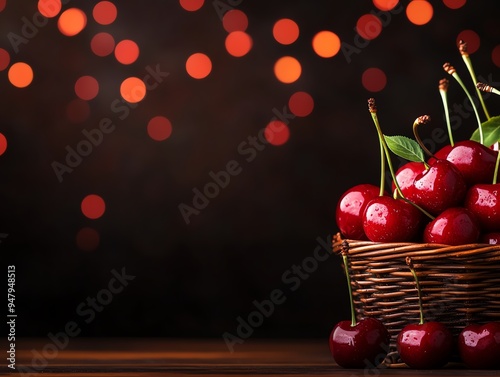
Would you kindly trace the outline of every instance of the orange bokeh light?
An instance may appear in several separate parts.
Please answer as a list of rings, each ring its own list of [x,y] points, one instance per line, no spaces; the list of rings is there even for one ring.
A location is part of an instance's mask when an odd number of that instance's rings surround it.
[[[172,132],[172,126],[170,120],[163,116],[156,116],[151,119],[148,123],[147,128],[147,132],[150,138],[156,141],[161,141],[165,140],[169,138]]]
[[[458,34],[456,41],[457,45],[460,40],[464,40],[467,44],[467,53],[472,54],[478,50],[480,46],[480,38],[478,34],[472,30],[464,30]]]
[[[117,60],[119,63],[126,65],[134,63],[137,59],[140,53],[138,45],[134,41],[130,40],[122,40],[116,45],[114,53]]]
[[[296,58],[289,56],[285,56],[279,59],[278,59],[274,66],[274,71],[276,78],[280,81],[284,83],[292,83],[299,79],[300,75],[301,77],[302,69],[300,63]]]
[[[222,20],[224,29],[230,33],[236,31],[245,31],[248,26],[248,19],[246,15],[243,11],[235,9],[227,11],[224,15]]]
[[[296,22],[290,19],[281,19],[276,22],[273,27],[273,36],[277,42],[284,45],[288,45],[294,43],[298,39],[299,35],[299,28]]]
[[[432,19],[433,15],[433,8],[431,4],[426,0],[412,0],[408,5],[406,9],[406,15],[410,22],[416,25],[423,25],[428,23]]]
[[[467,0],[443,0],[443,2],[448,8],[453,9],[458,9],[464,6],[465,5]]]
[[[334,33],[330,31],[319,31],[313,38],[312,43],[313,49],[319,57],[328,58],[335,56],[339,52],[341,45],[340,38]]]
[[[291,112],[296,116],[303,117],[307,116],[311,114],[314,108],[314,101],[311,95],[306,92],[300,91],[293,94],[290,98],[288,104]]]
[[[88,119],[90,115],[90,107],[87,101],[83,100],[79,98],[76,98],[69,102],[66,108],[66,115],[69,121],[73,123],[82,123]]]
[[[39,0],[37,6],[38,11],[45,17],[48,18],[52,18],[56,16],[60,13],[62,6],[61,0]]]
[[[229,54],[236,57],[241,57],[247,54],[251,50],[253,42],[250,36],[246,33],[242,31],[233,31],[226,37],[225,44],[226,49]]]
[[[185,65],[187,73],[192,77],[196,79],[202,79],[208,76],[212,69],[212,64],[210,58],[206,55],[202,53],[195,53],[190,56],[187,60]]]
[[[87,18],[84,12],[77,8],[71,8],[64,11],[60,16],[58,22],[58,27],[60,31],[63,35],[70,36],[74,36],[81,32],[85,27],[87,23]]]
[[[78,248],[83,251],[93,251],[98,248],[100,241],[100,236],[98,232],[94,229],[89,227],[84,227],[79,230],[76,236],[76,243]]]
[[[8,78],[11,84],[18,88],[22,88],[26,87],[30,85],[34,77],[32,68],[26,63],[22,62],[17,62],[12,65],[9,69],[8,74]]]
[[[140,79],[136,77],[129,77],[122,82],[120,88],[120,93],[123,99],[130,103],[137,103],[143,100],[146,94],[146,87],[144,82]]]
[[[496,45],[492,51],[492,60],[494,64],[498,67],[500,67],[500,45]]]
[[[75,83],[74,89],[77,96],[81,99],[86,101],[91,100],[96,97],[99,91],[99,83],[94,77],[90,76],[81,76]]]
[[[385,73],[381,69],[377,68],[369,68],[363,72],[362,77],[362,84],[367,91],[374,92],[378,92],[384,89],[387,83],[387,78]]]
[[[90,219],[97,219],[103,216],[106,208],[105,202],[101,196],[93,194],[89,194],[83,199],[81,203],[81,210],[84,216]]]
[[[398,5],[399,1],[400,0],[373,0],[373,2],[374,6],[383,11],[389,11],[396,7]]]
[[[264,136],[267,142],[275,146],[279,146],[285,144],[288,140],[290,136],[290,132],[288,126],[283,122],[278,120],[274,120],[269,123],[264,130]]]
[[[10,55],[7,50],[0,48],[0,71],[1,71],[5,70],[8,66],[10,62]]]
[[[7,148],[7,140],[5,136],[1,133],[0,134],[0,155],[3,155],[5,152]]]
[[[372,14],[366,14],[361,16],[358,20],[356,25],[356,29],[359,35],[366,40],[370,40],[374,39],[379,36],[382,30],[382,23],[378,17]]]
[[[179,0],[180,6],[184,9],[188,11],[196,11],[200,9],[204,4],[204,0]]]
[[[100,57],[102,57],[112,54],[115,49],[115,40],[111,34],[104,32],[102,32],[97,34],[92,38],[91,43],[91,49],[94,54]]]
[[[104,25],[108,25],[112,23],[116,20],[117,16],[117,8],[112,2],[108,1],[101,1],[95,5],[92,12],[94,20],[99,24]]]

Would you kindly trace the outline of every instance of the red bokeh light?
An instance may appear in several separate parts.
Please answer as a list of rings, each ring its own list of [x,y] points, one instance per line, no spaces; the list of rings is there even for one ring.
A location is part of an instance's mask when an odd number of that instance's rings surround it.
[[[83,199],[81,203],[81,210],[84,216],[90,219],[97,219],[103,216],[106,208],[105,202],[101,196],[93,194],[89,194]]]
[[[60,13],[62,6],[62,2],[59,0],[39,0],[37,6],[38,11],[45,17],[50,18],[52,18],[56,16]]]
[[[458,34],[456,41],[457,45],[460,40],[464,40],[467,44],[467,50],[468,54],[472,54],[478,50],[480,46],[480,38],[478,34],[472,30],[464,30]]]
[[[284,122],[277,120],[270,122],[266,127],[264,131],[264,135],[266,140],[271,144],[275,146],[279,146],[285,144],[288,140],[290,136],[290,132],[288,126]]]
[[[179,0],[180,6],[184,9],[188,11],[196,11],[200,9],[204,4],[204,0]]]
[[[101,1],[95,5],[92,12],[94,20],[99,24],[104,25],[108,25],[112,23],[116,20],[117,16],[117,8],[112,2],[108,1]]]
[[[81,76],[75,83],[74,89],[76,94],[80,99],[85,100],[91,100],[96,97],[99,91],[99,83],[94,77],[90,76]]]
[[[362,76],[362,84],[365,89],[371,92],[378,92],[384,89],[387,83],[387,78],[385,73],[381,69],[377,68],[369,68],[365,70]]]
[[[290,98],[288,104],[291,112],[295,115],[300,117],[304,117],[309,115],[313,111],[314,107],[314,101],[312,97],[308,92],[300,91],[293,94]]]
[[[300,31],[298,26],[296,22],[290,19],[281,19],[276,22],[273,27],[273,36],[277,42],[284,45],[288,45],[294,43],[298,39]]]
[[[359,35],[366,40],[370,40],[374,39],[379,36],[382,30],[382,23],[378,17],[372,14],[365,14],[359,18],[356,25],[356,29]]]
[[[232,9],[225,13],[222,20],[224,29],[228,32],[241,31],[245,31],[248,26],[248,19],[246,15],[243,11],[236,9]]]
[[[77,232],[76,239],[76,243],[78,248],[83,251],[93,251],[98,248],[100,241],[100,236],[98,232],[94,229],[89,227],[84,227]]]
[[[156,116],[151,119],[148,123],[147,128],[147,132],[151,139],[157,141],[161,141],[165,140],[169,138],[172,132],[172,127],[171,123],[169,119],[163,116]]]
[[[7,50],[0,48],[0,71],[2,71],[6,69],[10,63],[10,55]]]
[[[114,52],[115,48],[115,40],[111,34],[104,32],[102,32],[97,34],[92,38],[91,43],[91,49],[94,54],[100,57],[107,56]]]
[[[0,134],[0,156],[4,154],[7,148],[7,144],[8,145],[6,137],[1,133]]]
[[[253,42],[249,35],[242,31],[233,31],[226,37],[225,44],[226,49],[229,54],[236,57],[241,57],[247,54],[251,50]]]
[[[130,40],[122,40],[116,45],[115,50],[115,56],[118,62],[122,64],[127,65],[134,63],[137,59],[139,55],[140,51],[138,45],[134,41]]]
[[[187,73],[192,77],[196,79],[202,79],[207,77],[210,73],[212,69],[212,64],[210,58],[206,55],[202,53],[195,53],[190,56],[187,60],[185,65]]]

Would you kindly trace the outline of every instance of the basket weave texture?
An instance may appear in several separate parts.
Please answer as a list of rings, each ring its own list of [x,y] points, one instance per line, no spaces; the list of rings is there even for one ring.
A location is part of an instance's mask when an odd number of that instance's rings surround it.
[[[425,321],[438,321],[444,323],[456,336],[467,324],[500,321],[500,245],[476,244],[453,246],[418,243],[381,243],[344,239],[338,234],[333,237],[333,252],[339,255],[346,251],[348,258],[354,304],[357,318],[374,317],[382,321],[391,335],[391,348],[395,348],[395,341],[398,334],[405,325],[419,322],[419,311],[418,298],[415,281],[406,262],[407,257],[411,257],[421,287]]]

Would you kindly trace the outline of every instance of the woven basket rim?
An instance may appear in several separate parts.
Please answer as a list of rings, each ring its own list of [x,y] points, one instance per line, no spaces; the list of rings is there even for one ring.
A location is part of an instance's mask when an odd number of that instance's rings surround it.
[[[410,257],[415,260],[426,260],[450,258],[460,258],[474,260],[479,258],[486,260],[500,260],[500,245],[495,245],[480,243],[476,243],[453,246],[441,244],[422,243],[410,242],[392,242],[388,243],[348,239],[344,239],[339,232],[332,237],[332,250],[334,254],[339,254],[346,253],[351,256],[362,256],[375,261]]]

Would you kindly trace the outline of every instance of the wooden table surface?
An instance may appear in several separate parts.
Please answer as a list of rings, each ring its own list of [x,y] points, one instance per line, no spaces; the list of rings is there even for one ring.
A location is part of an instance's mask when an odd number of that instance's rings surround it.
[[[377,376],[381,375],[398,376],[500,376],[500,371],[486,371],[468,370],[452,365],[440,370],[420,371],[405,368],[351,369],[342,369],[334,364],[325,341],[311,340],[256,340],[250,339],[241,344],[237,344],[233,353],[229,351],[222,339],[204,340],[138,339],[99,339],[75,338],[69,339],[66,345],[60,342],[58,346],[48,338],[43,339],[18,340],[16,344],[16,369],[23,376],[34,376],[42,372],[45,377],[73,375],[78,376],[103,376],[110,377],[153,376],[193,376],[208,375],[229,377],[234,376],[305,376],[318,375],[341,376]]]

